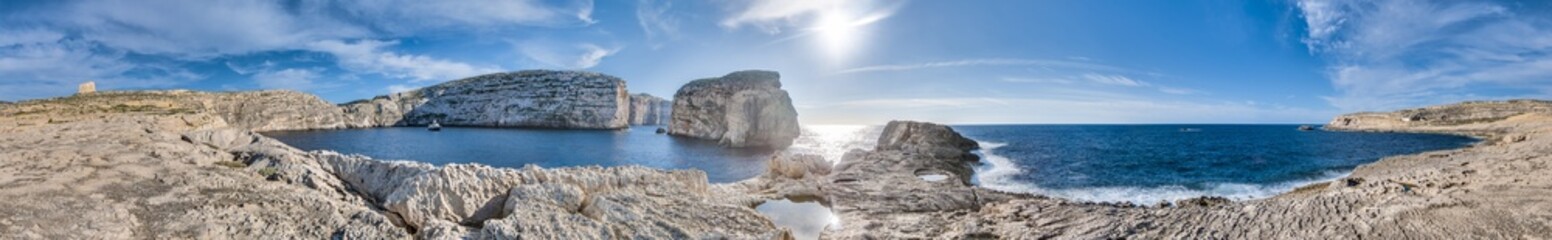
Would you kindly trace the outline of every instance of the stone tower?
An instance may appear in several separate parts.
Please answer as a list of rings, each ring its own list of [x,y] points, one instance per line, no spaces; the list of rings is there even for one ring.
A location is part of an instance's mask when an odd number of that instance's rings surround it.
[[[79,85],[77,94],[88,94],[93,93],[96,91],[95,82],[91,81],[89,81]]]

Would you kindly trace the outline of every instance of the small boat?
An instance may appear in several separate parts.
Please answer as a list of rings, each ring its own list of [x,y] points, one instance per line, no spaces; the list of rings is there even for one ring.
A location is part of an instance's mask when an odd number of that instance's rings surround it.
[[[1202,129],[1194,128],[1181,128],[1180,127],[1179,132],[1200,132],[1201,130]]]
[[[440,131],[442,128],[442,126],[434,120],[433,121],[433,122],[428,125],[428,130],[431,131]]]
[[[1308,125],[1302,125],[1298,127],[1299,132],[1300,131],[1312,131],[1316,129],[1312,126]]]

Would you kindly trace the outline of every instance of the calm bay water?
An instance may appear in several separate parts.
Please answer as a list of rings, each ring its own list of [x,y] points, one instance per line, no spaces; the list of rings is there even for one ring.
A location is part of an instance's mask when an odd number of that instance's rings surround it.
[[[745,149],[731,149],[718,146],[715,142],[656,134],[656,126],[639,126],[623,130],[566,130],[542,129],[462,128],[450,127],[436,133],[419,127],[376,128],[333,130],[267,132],[263,134],[304,150],[331,150],[349,154],[363,154],[376,159],[420,161],[439,165],[449,163],[479,163],[493,166],[519,168],[531,163],[546,168],[594,165],[603,166],[637,165],[665,169],[703,169],[711,182],[732,182],[756,176],[764,171],[766,162],[773,150]],[[848,147],[870,148],[860,131],[871,129],[863,126],[817,126],[806,128],[790,150],[823,155],[830,159],[838,158]]]
[[[380,159],[412,160],[436,164],[457,163],[480,163],[493,166],[518,168],[528,164],[535,164],[546,168],[595,165],[604,166],[637,165],[666,169],[700,169],[707,171],[709,180],[716,182],[731,182],[757,175],[764,170],[765,160],[772,151],[722,148],[711,142],[675,137],[654,133],[655,127],[638,127],[625,130],[572,130],[473,128],[445,128],[438,133],[417,127],[363,129],[269,132],[263,134],[304,150],[332,150],[344,153],[357,153]]]
[[[1248,199],[1272,196],[1309,183],[1343,177],[1357,166],[1389,156],[1463,147],[1476,141],[1468,137],[1426,134],[1297,131],[1298,125],[1013,125],[1009,126],[955,126],[956,130],[981,143],[983,160],[975,178],[981,185],[1000,190],[1036,193],[1072,199],[1109,202],[1124,201],[1147,204],[1200,196],[1222,196],[1234,199]]]

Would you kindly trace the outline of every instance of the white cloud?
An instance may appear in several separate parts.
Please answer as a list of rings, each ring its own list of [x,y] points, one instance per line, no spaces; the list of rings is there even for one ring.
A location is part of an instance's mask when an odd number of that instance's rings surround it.
[[[40,43],[53,43],[63,39],[65,34],[54,31],[39,29],[28,29],[24,30],[12,29],[0,29],[0,47],[4,47],[18,45],[24,45]]]
[[[518,51],[530,59],[548,67],[553,67],[569,69],[586,69],[597,65],[605,58],[619,51],[619,48],[606,48],[590,43],[563,43],[554,41],[535,40],[517,43]]]
[[[398,84],[393,84],[395,85],[390,85],[386,87],[387,90],[389,94],[396,93],[405,92],[417,89],[420,87],[416,87]]]
[[[77,84],[88,81],[96,81],[101,90],[164,87],[200,80],[203,76],[157,62],[130,62],[125,60],[122,53],[92,51],[95,45],[84,41],[62,40],[51,42],[34,40],[47,38],[36,38],[33,40],[12,42],[33,42],[24,44],[14,44],[0,47],[0,100],[15,100],[67,95],[73,93]]]
[[[1140,87],[1151,86],[1148,83],[1136,80],[1120,75],[1106,75],[1091,73],[1082,75],[1082,78],[1092,82],[1104,85],[1110,85],[1130,87]]]
[[[64,95],[74,90],[74,83],[90,79],[97,80],[104,89],[170,87],[204,78],[185,69],[188,64],[253,53],[298,50],[322,51],[335,55],[344,69],[424,81],[452,79],[501,70],[495,67],[468,64],[422,56],[393,53],[378,47],[392,44],[370,41],[350,42],[346,39],[387,39],[423,33],[473,29],[477,31],[518,26],[566,27],[592,24],[593,1],[487,0],[416,1],[408,0],[310,1],[221,0],[199,1],[152,0],[72,0],[33,4],[15,4],[0,21],[0,92],[0,99],[17,99]],[[256,74],[273,67],[231,64],[229,68],[241,74]]]
[[[917,63],[913,64],[885,65],[879,65],[859,67],[841,70],[836,73],[838,74],[876,72],[897,71],[907,71],[923,69],[958,67],[991,66],[1034,66],[1051,67],[1122,72],[1131,71],[1126,69],[1107,65],[1076,61],[1051,60],[1035,59],[1016,59],[992,58],[990,59],[969,59],[949,61]]]
[[[264,62],[256,64],[246,65],[239,63],[231,61],[226,61],[224,64],[231,70],[236,73],[244,75],[252,74],[258,72],[263,71],[267,71],[277,66],[277,64],[272,61],[266,60]]]
[[[285,69],[277,71],[273,71],[259,72],[251,77],[259,87],[265,89],[285,89],[301,91],[313,90],[322,87],[316,81],[319,75],[315,71],[306,69]]]
[[[1305,42],[1312,52],[1328,58],[1331,63],[1327,75],[1340,95],[1325,97],[1332,104],[1346,111],[1383,110],[1478,98],[1494,98],[1536,96],[1552,96],[1552,53],[1552,25],[1548,15],[1540,14],[1534,8],[1527,12],[1513,12],[1519,9],[1484,2],[1387,0],[1366,2],[1304,0],[1297,4],[1308,27]],[[1497,92],[1485,92],[1481,89],[1502,89]]]
[[[320,14],[289,11],[280,2],[248,0],[216,1],[173,1],[155,0],[143,1],[85,0],[61,3],[57,9],[38,9],[25,14],[27,18],[36,18],[52,26],[78,33],[84,39],[102,44],[107,47],[147,54],[157,54],[183,58],[206,58],[221,55],[290,48],[299,44],[322,39],[368,36],[369,31]]]
[[[1035,78],[1013,77],[1004,77],[999,79],[1000,81],[1014,83],[1031,83],[1054,84],[1072,84],[1075,82],[1069,79],[1063,78]]]
[[[636,12],[638,23],[646,35],[647,41],[655,48],[661,45],[658,43],[651,43],[649,42],[664,41],[671,41],[679,38],[679,19],[668,12],[672,7],[672,1],[642,0],[638,0]]]
[[[844,15],[851,21],[864,25],[889,17],[901,6],[901,1],[886,1],[866,0],[844,1],[818,0],[754,0],[750,1],[729,1],[731,13],[718,24],[727,29],[736,29],[746,26],[753,26],[771,34],[777,34],[783,32],[783,28],[812,26],[814,22],[828,16]]]
[[[1200,91],[1186,88],[1166,87],[1161,86],[1157,88],[1161,92],[1170,94],[1183,95],[1188,95],[1200,93]]]
[[[572,0],[552,1],[530,0],[457,0],[435,1],[409,0],[356,0],[352,1],[334,1],[317,7],[323,10],[330,6],[338,7],[338,11],[345,12],[351,18],[373,24],[374,28],[395,32],[412,32],[440,28],[497,27],[514,26],[583,26],[592,24],[596,21],[591,17],[594,5],[591,0]]]
[[[336,40],[326,40],[308,44],[306,48],[315,51],[332,54],[341,67],[351,71],[375,73],[397,78],[403,78],[419,81],[444,81],[458,79],[483,74],[502,71],[501,69],[491,66],[480,66],[440,59],[419,55],[401,54],[387,51],[382,48],[389,46],[396,45],[397,41],[389,41],[361,40],[349,43]]]

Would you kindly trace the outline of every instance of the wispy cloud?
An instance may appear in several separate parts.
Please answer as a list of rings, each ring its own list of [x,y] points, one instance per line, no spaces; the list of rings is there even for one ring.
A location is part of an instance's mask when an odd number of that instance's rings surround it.
[[[265,60],[264,62],[255,64],[243,64],[231,61],[226,61],[224,64],[231,70],[236,73],[245,75],[268,70],[273,68],[278,65],[273,61]]]
[[[42,37],[34,36],[17,37],[13,34],[4,45],[0,45],[0,100],[13,100],[65,95],[73,91],[75,84],[95,80],[103,90],[163,87],[196,81],[206,77],[160,61],[127,61],[123,53],[94,51],[99,45],[79,40],[70,40],[47,36]]]
[[[308,44],[307,48],[313,51],[328,53],[334,56],[341,67],[353,71],[374,73],[397,78],[411,79],[417,81],[444,81],[494,72],[503,71],[499,68],[492,66],[481,66],[418,55],[402,54],[386,51],[385,47],[397,44],[396,41],[361,40],[353,42],[348,42],[333,40],[326,40]]]
[[[1128,77],[1120,75],[1106,75],[1091,73],[1082,75],[1082,78],[1095,83],[1106,85],[1110,85],[1132,87],[1143,87],[1150,86],[1150,84],[1142,81],[1134,80]]]
[[[875,123],[899,119],[919,120],[952,123],[1274,123],[1306,123],[1319,122],[1335,113],[1330,111],[1246,102],[1203,102],[1142,98],[1090,98],[1072,99],[1048,98],[945,97],[932,98],[886,98],[864,99],[810,107],[808,111],[825,113],[833,119],[847,123]]]
[[[1091,63],[1083,61],[1077,61],[1030,59],[988,58],[990,59],[970,59],[947,61],[891,65],[879,65],[859,67],[847,69],[835,72],[839,74],[896,71],[906,71],[922,69],[960,67],[989,66],[1036,66],[1049,67],[1122,72],[1131,70],[1123,68],[1100,64]]]
[[[671,1],[647,0],[637,0],[636,16],[640,27],[645,34],[648,42],[654,48],[660,47],[663,42],[672,41],[680,38],[679,27],[679,18],[673,15],[669,12],[673,6]]]
[[[1527,96],[1552,96],[1552,53],[1552,25],[1546,24],[1552,16],[1534,12],[1514,12],[1518,9],[1487,2],[1386,0],[1376,1],[1336,1],[1304,0],[1296,4],[1308,28],[1304,41],[1313,53],[1326,57],[1331,63],[1326,74],[1340,95],[1325,97],[1333,105],[1348,111],[1381,110],[1462,100],[1461,98],[1497,98]],[[1481,89],[1508,89],[1495,92],[1485,92]]]
[[[316,71],[307,69],[285,69],[277,71],[267,71],[254,74],[252,78],[259,87],[265,89],[285,89],[302,91],[314,90],[325,86],[318,82],[319,75]]]
[[[621,48],[606,48],[592,43],[571,43],[543,40],[530,40],[516,43],[518,51],[531,60],[535,61],[547,67],[552,67],[570,69],[586,69],[597,65],[606,57],[618,52]]]
[[[723,27],[730,29],[738,29],[745,26],[753,26],[771,34],[780,34],[787,28],[805,28],[824,17],[845,16],[847,21],[857,21],[865,25],[889,17],[897,10],[901,2],[867,0],[845,1],[815,0],[754,0],[750,1],[729,1],[731,13],[718,24]]]

